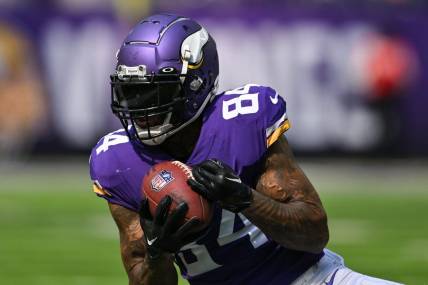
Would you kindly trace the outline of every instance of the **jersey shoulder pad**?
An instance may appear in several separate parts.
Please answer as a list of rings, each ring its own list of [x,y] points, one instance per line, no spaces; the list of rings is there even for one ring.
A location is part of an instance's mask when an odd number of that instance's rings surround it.
[[[90,161],[90,175],[93,182],[93,190],[99,196],[105,199],[110,203],[120,205],[133,211],[139,211],[141,200],[141,183],[145,174],[155,164],[161,161],[168,160],[168,157],[162,153],[141,147],[140,149],[130,141],[125,131],[122,129],[108,134],[101,139],[92,150]]]
[[[287,113],[286,102],[283,96],[282,96],[274,89],[270,87],[263,87],[260,98],[264,105],[263,107],[264,111],[264,122],[267,144],[268,147],[274,143],[282,135],[290,128],[290,125]]]
[[[240,120],[240,123],[247,124],[258,123],[254,125],[261,126],[264,130],[268,147],[274,143],[280,136],[290,128],[290,124],[287,117],[286,102],[282,96],[274,89],[270,87],[253,84],[247,84],[247,85],[222,93],[221,104],[222,115],[224,120]]]
[[[119,157],[123,156],[129,146],[129,139],[124,130],[121,129],[110,133],[101,138],[92,150],[89,160],[90,170],[90,175],[93,182],[93,190],[97,195],[105,197],[112,196],[111,189],[115,189],[121,182],[121,177],[116,170],[121,168],[120,164],[121,164]]]

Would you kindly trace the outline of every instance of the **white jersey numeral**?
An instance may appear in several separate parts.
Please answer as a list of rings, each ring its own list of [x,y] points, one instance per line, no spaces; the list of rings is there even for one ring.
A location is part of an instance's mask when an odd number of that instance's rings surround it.
[[[220,246],[230,243],[247,235],[249,235],[250,241],[253,247],[257,248],[263,244],[268,240],[265,234],[258,228],[249,221],[243,214],[239,213],[237,214],[240,219],[245,226],[237,232],[233,232],[235,220],[235,213],[222,209],[222,216],[219,234],[217,241]]]
[[[181,260],[187,270],[187,276],[194,276],[199,275],[212,270],[216,268],[221,267],[221,265],[214,262],[205,245],[200,245],[195,242],[186,245],[179,251],[190,250],[195,257],[196,257],[196,261],[189,263],[187,263],[181,251],[177,255]]]
[[[249,93],[249,89],[254,86],[258,86],[259,85],[249,84],[243,87],[229,91],[225,92],[224,95],[241,95],[232,99],[223,101],[222,112],[224,120],[228,120],[236,117],[240,114],[243,115],[248,114],[252,114],[258,112],[259,106],[258,97],[259,93]],[[243,102],[247,102],[245,106]]]
[[[229,100],[223,101],[223,119],[228,120],[236,117],[240,114],[243,115],[248,114],[252,114],[258,112],[259,108],[258,97],[258,93],[254,93],[250,94],[245,94],[235,98]],[[242,102],[249,101],[248,106],[243,106]]]
[[[251,244],[254,248],[257,248],[268,241],[266,235],[264,234],[243,215],[239,213],[237,215],[229,211],[223,209],[220,227],[217,241],[220,246],[226,245],[247,235],[249,236]],[[195,257],[195,261],[191,263],[187,263],[181,251],[177,255],[181,260],[187,270],[187,275],[194,276],[202,274],[222,266],[222,265],[215,262],[212,258],[205,245],[201,245],[194,242],[186,245],[179,251],[190,250]],[[244,227],[237,232],[233,232],[235,220],[236,217],[239,217],[244,225]]]
[[[110,146],[112,146],[120,144],[129,142],[129,139],[127,135],[119,134],[117,133],[125,131],[121,129],[114,132],[108,134],[104,137],[102,142],[96,149],[96,154],[98,155],[102,152],[104,152],[108,150]]]

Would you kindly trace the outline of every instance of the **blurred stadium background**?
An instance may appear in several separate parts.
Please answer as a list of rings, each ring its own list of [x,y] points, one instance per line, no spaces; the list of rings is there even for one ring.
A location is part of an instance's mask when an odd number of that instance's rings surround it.
[[[90,149],[101,135],[119,127],[109,108],[109,75],[114,67],[116,51],[129,28],[143,17],[155,12],[172,12],[192,17],[204,24],[216,40],[220,55],[221,72],[220,85],[222,90],[250,82],[273,86],[286,98],[292,127],[288,137],[304,169],[319,191],[329,216],[331,239],[328,247],[340,253],[350,267],[361,272],[410,284],[428,284],[428,115],[428,2],[420,0],[336,0],[288,1],[224,0],[213,1],[183,0],[172,1],[66,0],[0,0],[0,284],[126,284],[127,280],[120,261],[117,232],[104,201],[92,194],[87,167]]]

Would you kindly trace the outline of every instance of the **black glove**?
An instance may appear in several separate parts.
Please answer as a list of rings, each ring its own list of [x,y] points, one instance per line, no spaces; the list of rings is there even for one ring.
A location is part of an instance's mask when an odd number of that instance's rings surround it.
[[[249,206],[253,198],[252,189],[243,183],[242,182],[238,175],[236,175],[231,167],[218,160],[213,159],[209,159],[193,167],[192,172],[194,179],[189,179],[188,182],[192,189],[211,201],[218,201],[221,207],[236,213],[241,211]]]
[[[144,238],[149,258],[153,260],[157,258],[164,253],[175,253],[184,245],[193,241],[197,237],[193,234],[194,230],[194,227],[199,224],[199,220],[195,219],[192,219],[183,224],[184,219],[188,209],[187,203],[183,202],[177,205],[177,207],[168,214],[170,206],[172,202],[172,198],[167,195],[161,200],[156,209],[154,219],[150,213],[147,199],[143,200],[140,211],[140,223],[144,233]]]

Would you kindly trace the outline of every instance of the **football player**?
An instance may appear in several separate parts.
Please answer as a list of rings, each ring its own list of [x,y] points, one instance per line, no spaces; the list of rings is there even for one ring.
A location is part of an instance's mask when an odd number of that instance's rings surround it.
[[[341,257],[325,248],[329,238],[326,213],[316,191],[294,159],[284,134],[290,128],[284,100],[273,88],[251,84],[217,94],[219,67],[215,41],[204,28],[189,18],[166,14],[160,14],[144,19],[128,34],[117,54],[117,67],[111,78],[111,109],[123,125],[123,129],[108,134],[100,140],[91,153],[90,170],[94,192],[108,201],[109,208],[119,230],[122,260],[131,284],[177,284],[178,280],[174,262],[179,266],[181,273],[192,285],[203,284],[369,284],[395,284],[356,273],[345,267]],[[215,210],[211,224],[201,233],[195,234],[196,219],[182,224],[189,205],[182,203],[170,213],[171,198],[167,196],[160,202],[153,217],[148,211],[147,203],[140,190],[143,177],[152,166],[166,160],[179,160],[193,167],[194,178],[187,181],[193,190],[214,202]]]

